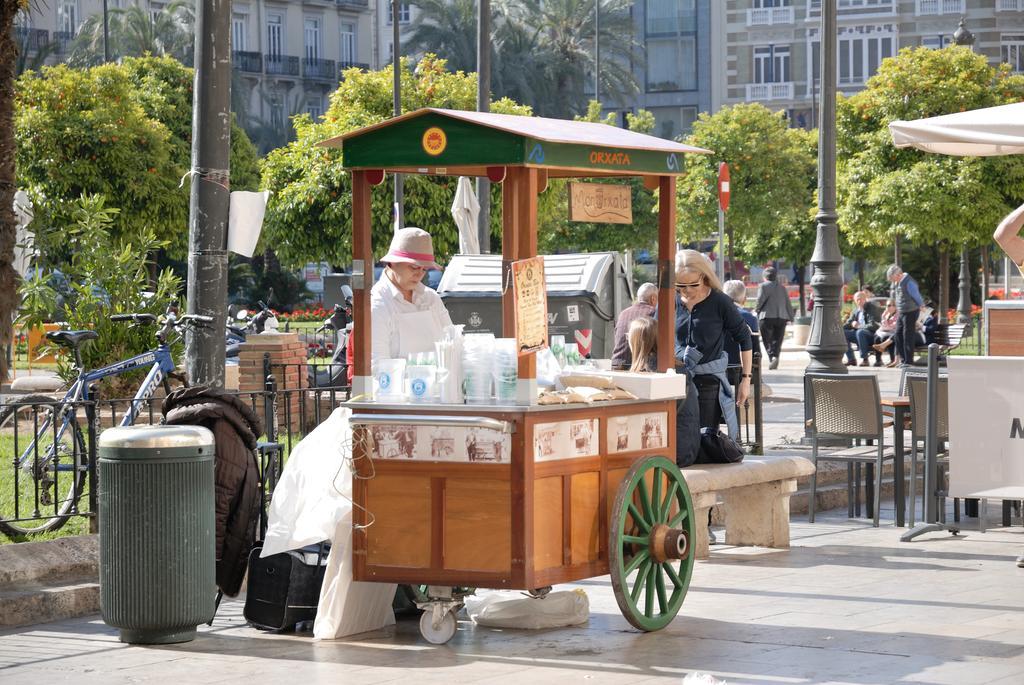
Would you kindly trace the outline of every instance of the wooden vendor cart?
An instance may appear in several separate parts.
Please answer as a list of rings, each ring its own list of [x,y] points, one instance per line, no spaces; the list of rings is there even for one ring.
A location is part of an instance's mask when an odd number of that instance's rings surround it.
[[[535,355],[519,356],[516,402],[503,405],[413,404],[353,401],[354,458],[358,468],[354,483],[354,579],[421,586],[421,632],[430,642],[444,643],[456,633],[455,615],[469,587],[520,589],[541,597],[555,584],[610,574],[618,605],[631,624],[643,630],[661,629],[677,614],[689,585],[693,560],[694,520],[689,490],[675,463],[676,398],[538,406]],[[682,155],[707,151],[601,124],[426,108],[321,143],[344,148],[344,165],[352,174],[354,328],[355,358],[353,397],[372,396],[370,302],[374,257],[371,241],[371,188],[384,180],[386,173],[485,176],[502,187],[503,282],[510,283],[512,264],[537,255],[537,198],[551,178],[642,177],[647,188],[659,190],[658,286],[659,290],[658,365],[662,371],[674,366],[675,177],[683,172]],[[503,294],[503,335],[515,337],[515,304],[511,286]]]

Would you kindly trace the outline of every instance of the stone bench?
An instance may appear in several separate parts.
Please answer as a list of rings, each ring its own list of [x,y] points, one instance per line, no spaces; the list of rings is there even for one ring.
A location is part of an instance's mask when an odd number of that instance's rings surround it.
[[[759,459],[747,456],[740,464],[701,464],[681,469],[690,491],[695,512],[696,536],[695,551],[697,559],[705,559],[709,557],[708,511],[721,500],[725,516],[726,544],[745,546],[754,545],[775,548],[788,548],[790,544],[789,512],[789,498],[797,490],[797,479],[812,474],[815,469],[811,461],[802,457],[790,457]]]

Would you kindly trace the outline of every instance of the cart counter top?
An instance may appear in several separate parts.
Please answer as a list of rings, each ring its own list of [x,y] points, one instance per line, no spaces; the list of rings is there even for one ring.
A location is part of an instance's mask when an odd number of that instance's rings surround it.
[[[490,404],[456,404],[409,402],[403,403],[383,401],[350,401],[345,404],[355,412],[369,410],[401,411],[415,413],[447,413],[451,414],[510,413],[543,413],[555,411],[576,411],[590,409],[616,408],[682,398],[668,397],[655,400],[645,399],[621,400],[606,400],[590,403],[579,403],[536,405]]]

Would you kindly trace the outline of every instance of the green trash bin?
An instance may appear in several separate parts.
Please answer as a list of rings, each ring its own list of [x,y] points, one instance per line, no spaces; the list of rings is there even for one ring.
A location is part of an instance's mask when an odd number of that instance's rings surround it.
[[[216,589],[215,570],[214,437],[211,431],[199,426],[132,426],[107,429],[99,436],[99,461],[100,606],[105,623],[120,630],[121,642],[144,644],[166,644],[193,640],[197,625],[211,621],[214,614]]]

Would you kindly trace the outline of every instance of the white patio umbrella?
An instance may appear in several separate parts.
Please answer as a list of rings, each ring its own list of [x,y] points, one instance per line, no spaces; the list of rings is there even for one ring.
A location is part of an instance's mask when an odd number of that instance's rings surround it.
[[[469,177],[459,177],[454,200],[450,210],[459,232],[459,250],[461,254],[480,254],[480,249],[477,224],[480,211],[480,207]]]
[[[1024,154],[1024,102],[909,121],[896,121],[889,124],[895,147],[912,147],[934,153],[963,156],[994,156],[1014,154]]]

